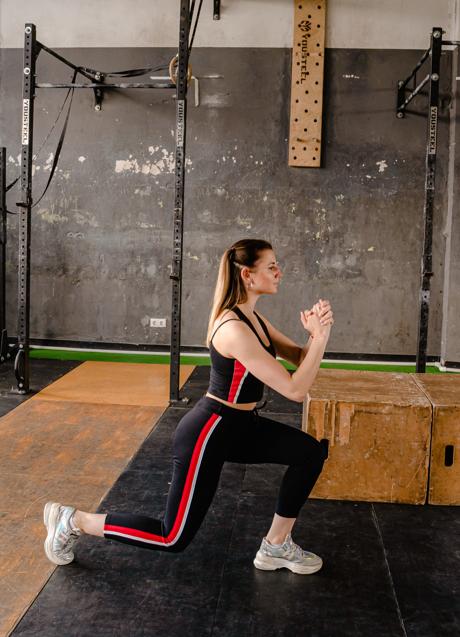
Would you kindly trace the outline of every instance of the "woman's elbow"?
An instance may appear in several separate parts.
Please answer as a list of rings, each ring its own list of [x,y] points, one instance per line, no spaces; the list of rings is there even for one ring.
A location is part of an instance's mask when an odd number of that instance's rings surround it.
[[[303,403],[304,400],[306,395],[302,393],[295,393],[290,396],[290,398],[291,400],[298,403]]]

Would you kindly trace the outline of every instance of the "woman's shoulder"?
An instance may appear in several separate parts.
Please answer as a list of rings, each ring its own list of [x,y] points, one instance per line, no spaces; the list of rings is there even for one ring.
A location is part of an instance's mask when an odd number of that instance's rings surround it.
[[[228,337],[236,327],[239,327],[239,323],[244,323],[233,310],[226,309],[221,314],[217,316],[214,322],[212,332],[212,341],[218,348],[218,352],[222,355],[228,358],[233,358],[233,354],[226,349]]]
[[[222,311],[220,315],[217,316],[214,322],[213,328],[215,331],[215,329],[226,321],[230,319],[236,319],[240,320],[240,318],[237,313],[233,310],[225,309],[227,310]]]

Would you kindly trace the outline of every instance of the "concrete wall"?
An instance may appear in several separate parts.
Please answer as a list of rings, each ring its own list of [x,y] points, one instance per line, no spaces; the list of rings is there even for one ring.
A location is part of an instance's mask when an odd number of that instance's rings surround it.
[[[448,190],[447,207],[443,232],[445,243],[442,325],[441,336],[441,362],[448,363],[454,361],[460,362],[460,310],[460,213],[459,209],[460,195],[460,167],[459,163],[460,135],[460,129],[458,125],[460,110],[457,105],[460,95],[457,78],[460,74],[458,50],[456,50],[452,59],[452,98],[450,106],[449,161]],[[456,2],[454,38],[460,41],[460,18],[459,3]]]
[[[23,43],[23,24],[27,21],[37,24],[39,39],[53,47],[168,47],[177,45],[178,31],[179,0],[137,0],[133,3],[126,0],[81,0],[77,2],[70,0],[3,0],[0,4],[0,43],[4,48],[21,47]],[[455,24],[455,0],[336,0],[327,0],[327,48],[416,49],[427,49],[427,37],[433,26],[442,26],[446,31],[446,37],[451,37]],[[195,42],[198,47],[292,47],[293,0],[222,0],[222,18],[219,22],[212,19],[212,0],[205,0]]]
[[[455,23],[452,3],[439,3],[435,17],[430,14],[432,3],[398,3],[403,15],[394,31],[387,1],[371,14],[363,2],[328,2],[329,38],[349,35],[345,48],[328,48],[325,63],[325,92],[323,134],[323,165],[321,169],[295,169],[287,167],[287,142],[289,126],[290,52],[286,32],[291,40],[291,2],[264,2],[264,30],[271,47],[258,38],[249,49],[244,29],[234,29],[236,41],[227,28],[238,9],[240,27],[261,13],[261,1],[224,3],[222,23],[204,22],[204,33],[222,34],[224,47],[217,37],[208,43],[213,49],[197,46],[192,54],[195,75],[222,74],[222,79],[201,81],[201,106],[195,108],[190,94],[184,250],[182,345],[202,345],[220,255],[230,242],[246,236],[269,238],[286,272],[277,298],[261,298],[260,310],[298,342],[304,338],[297,307],[308,307],[320,296],[331,299],[337,318],[328,351],[399,355],[416,353],[423,209],[426,95],[416,98],[412,109],[421,113],[399,121],[394,114],[396,80],[406,76],[422,52],[408,47],[426,48],[431,24]],[[175,107],[172,95],[162,90],[107,94],[101,113],[95,113],[90,92],[76,93],[69,127],[57,174],[48,194],[34,211],[32,250],[32,337],[106,342],[168,344],[170,311]],[[61,51],[76,63],[103,69],[135,68],[171,59],[174,49],[140,47],[154,27],[144,19],[145,34],[122,2],[111,2],[112,14],[103,14],[101,1],[97,6],[104,35],[94,49],[96,29],[87,29],[88,12],[79,4],[79,16],[71,16],[73,4],[60,3],[71,25],[66,33],[56,12],[45,12],[50,3],[23,3],[21,23],[9,0],[1,4],[0,25],[4,47],[0,52],[0,136],[9,153],[8,171],[11,179],[18,171],[22,51],[15,49],[14,20],[22,25],[24,14],[40,26],[39,36],[46,44],[81,45]],[[451,92],[451,53],[443,56],[432,291],[428,353],[439,356],[444,333],[446,360],[458,360],[458,301],[442,299],[445,277],[458,298],[458,242],[452,244],[450,262],[445,261],[447,228],[459,197],[448,189],[449,143]],[[39,91],[36,103],[36,151],[56,118],[64,92]],[[9,233],[9,333],[15,333],[15,279],[17,219],[9,218]],[[53,134],[35,162],[34,197],[41,193],[49,171],[57,137]],[[38,68],[39,81],[69,81],[70,71],[41,53]],[[135,46],[111,48],[117,23],[125,44],[137,34]],[[148,317],[168,317],[168,328],[157,330],[148,326]],[[162,21],[163,43],[178,36],[168,32],[170,13]],[[412,18],[406,39],[401,25]],[[18,195],[13,191],[8,199],[11,210]]]

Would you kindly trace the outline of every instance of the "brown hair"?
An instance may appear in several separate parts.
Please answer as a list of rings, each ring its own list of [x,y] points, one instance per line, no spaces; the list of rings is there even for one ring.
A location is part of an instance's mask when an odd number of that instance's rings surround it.
[[[206,339],[206,346],[209,347],[210,340],[214,323],[216,319],[223,311],[227,309],[231,310],[238,304],[246,302],[247,298],[247,293],[240,275],[241,268],[245,266],[251,268],[260,257],[260,253],[265,250],[273,249],[271,244],[265,240],[251,239],[243,239],[238,241],[225,251],[220,261],[219,270],[214,295],[212,307],[210,314]]]

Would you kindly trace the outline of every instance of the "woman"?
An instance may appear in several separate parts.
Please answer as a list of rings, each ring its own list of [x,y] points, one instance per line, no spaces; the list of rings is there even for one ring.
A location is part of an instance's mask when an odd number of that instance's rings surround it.
[[[224,462],[255,463],[274,463],[289,465],[282,481],[272,524],[253,562],[258,569],[271,570],[286,567],[296,573],[306,574],[316,572],[323,565],[320,557],[302,549],[292,541],[291,531],[297,517],[321,471],[325,457],[324,447],[307,433],[259,415],[256,405],[263,395],[264,383],[291,400],[302,403],[315,378],[330,334],[333,318],[329,302],[320,300],[311,310],[300,311],[301,324],[311,335],[307,345],[301,348],[280,332],[265,318],[253,310],[261,294],[276,294],[282,275],[270,242],[248,239],[237,242],[222,256],[206,340],[211,358],[210,384],[207,393],[180,420],[175,433],[173,449],[173,474],[163,521],[131,513],[90,514],[58,503],[46,503],[43,519],[48,531],[45,548],[48,559],[57,564],[69,564],[74,558],[72,548],[79,535],[86,533],[146,548],[176,552],[183,550],[194,537],[212,501]],[[298,369],[291,375],[276,359],[277,354],[296,365]]]

